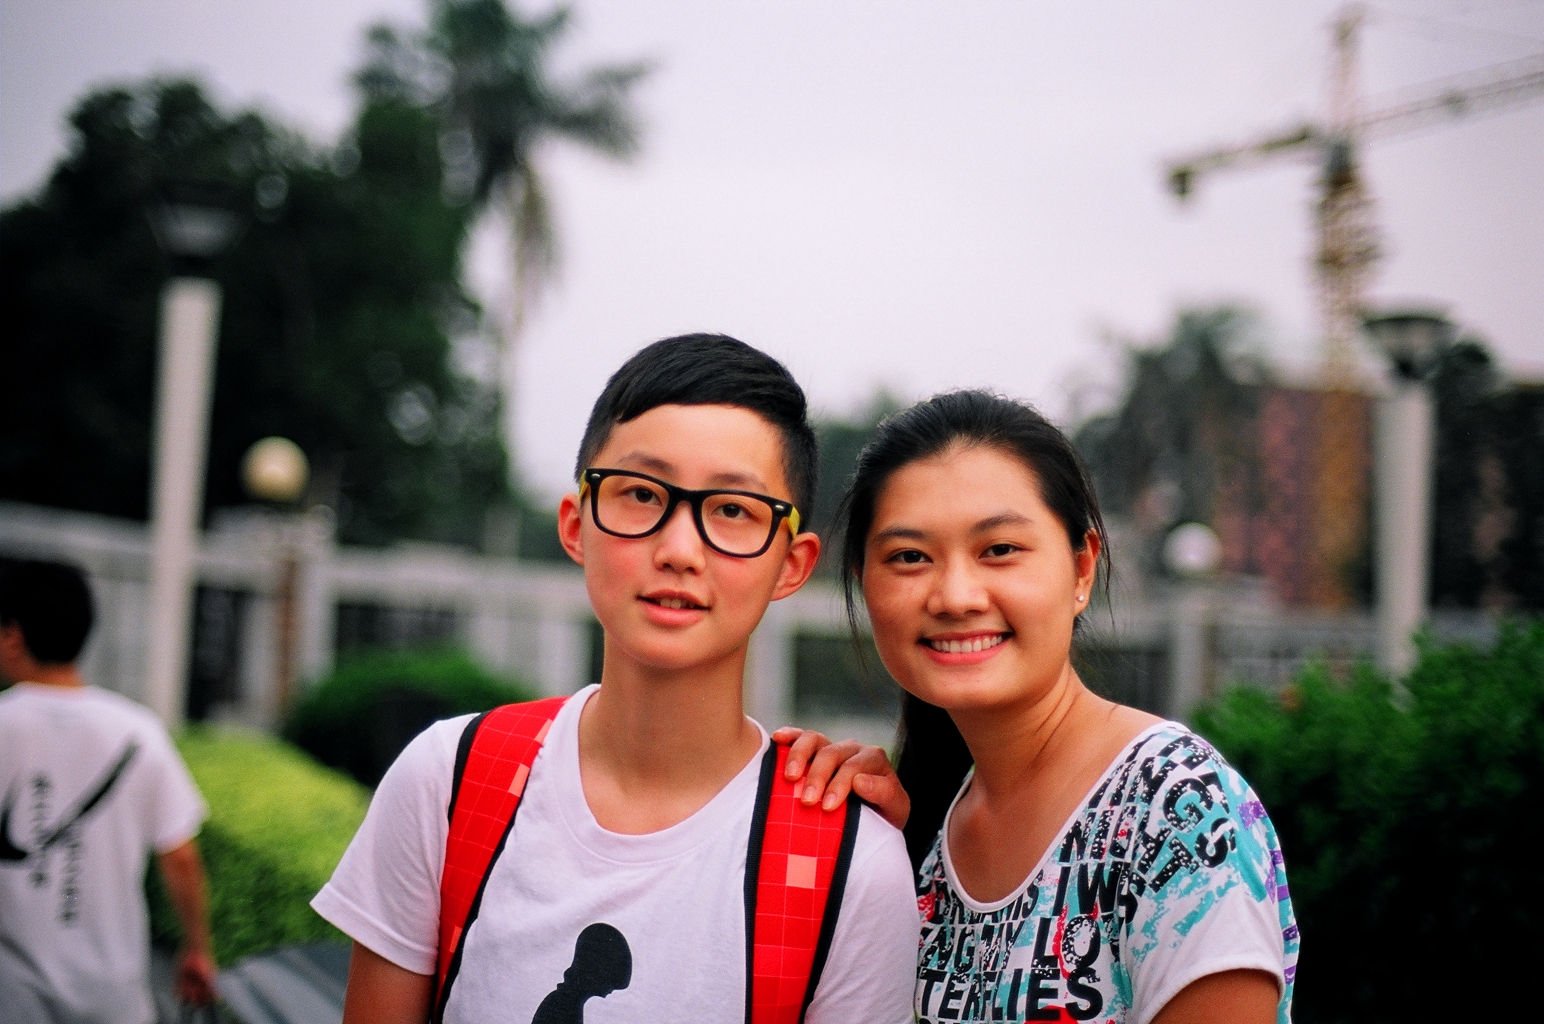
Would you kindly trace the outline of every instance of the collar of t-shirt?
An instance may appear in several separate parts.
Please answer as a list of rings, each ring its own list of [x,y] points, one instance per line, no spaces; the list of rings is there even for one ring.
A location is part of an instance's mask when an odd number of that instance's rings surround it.
[[[638,836],[607,831],[597,822],[585,799],[579,765],[578,722],[585,703],[600,687],[596,684],[579,691],[562,707],[535,765],[526,797],[548,805],[543,809],[561,822],[575,842],[592,852],[615,862],[639,864],[676,858],[709,841],[739,820],[749,821],[758,787],[761,761],[770,741],[765,729],[756,723],[761,739],[757,754],[706,804],[681,822],[659,831]]]

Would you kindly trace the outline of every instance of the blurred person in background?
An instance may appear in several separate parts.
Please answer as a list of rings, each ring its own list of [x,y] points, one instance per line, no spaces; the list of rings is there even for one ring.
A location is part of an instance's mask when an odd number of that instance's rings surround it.
[[[43,1022],[146,1024],[157,1018],[149,986],[148,910],[143,886],[147,855],[153,851],[185,936],[176,961],[177,994],[187,1004],[206,1005],[214,998],[215,963],[211,957],[204,872],[194,838],[207,814],[206,805],[161,723],[146,709],[119,695],[85,684],[75,664],[93,623],[93,601],[83,574],[73,567],[45,562],[0,562],[0,678],[11,685],[0,694],[0,1020],[8,1024]]]

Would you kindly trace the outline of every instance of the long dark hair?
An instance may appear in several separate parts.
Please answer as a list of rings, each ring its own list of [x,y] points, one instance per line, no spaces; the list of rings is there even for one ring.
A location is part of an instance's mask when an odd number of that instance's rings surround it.
[[[858,608],[867,537],[871,529],[877,497],[892,474],[908,464],[940,454],[955,446],[992,448],[1021,461],[1037,480],[1042,500],[1063,525],[1073,551],[1084,551],[1090,530],[1098,536],[1107,597],[1110,565],[1106,533],[1091,478],[1072,444],[1061,431],[1029,405],[980,390],[962,390],[933,396],[885,419],[859,456],[856,470],[838,511],[846,611],[855,636],[862,632]],[[969,750],[948,713],[903,692],[897,772],[913,803],[905,834],[914,869],[920,865],[942,825],[948,807],[973,762]]]

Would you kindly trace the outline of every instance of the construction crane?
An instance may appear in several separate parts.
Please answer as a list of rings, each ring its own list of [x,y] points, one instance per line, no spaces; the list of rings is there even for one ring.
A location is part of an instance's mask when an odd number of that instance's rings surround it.
[[[1243,144],[1208,150],[1168,163],[1168,187],[1180,201],[1189,197],[1200,176],[1227,168],[1240,168],[1282,158],[1317,158],[1321,169],[1316,215],[1318,241],[1315,262],[1324,345],[1323,377],[1330,386],[1344,386],[1352,382],[1352,348],[1364,306],[1363,296],[1381,254],[1371,197],[1358,169],[1358,150],[1364,143],[1424,127],[1435,122],[1498,108],[1544,93],[1544,53],[1433,82],[1388,99],[1363,113],[1358,88],[1358,36],[1364,18],[1360,7],[1343,9],[1333,25],[1334,50],[1325,120],[1303,122]]]

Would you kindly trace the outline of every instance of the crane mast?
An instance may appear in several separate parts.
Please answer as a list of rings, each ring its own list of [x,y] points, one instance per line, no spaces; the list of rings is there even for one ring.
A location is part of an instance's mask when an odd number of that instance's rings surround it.
[[[1240,168],[1285,157],[1317,157],[1320,168],[1315,214],[1317,241],[1314,263],[1323,346],[1321,374],[1331,388],[1353,385],[1354,345],[1365,304],[1365,295],[1381,254],[1374,204],[1359,167],[1359,153],[1364,142],[1418,129],[1439,118],[1470,115],[1544,94],[1544,53],[1428,84],[1413,95],[1363,112],[1359,83],[1359,35],[1365,19],[1361,8],[1354,6],[1343,9],[1332,27],[1334,47],[1326,93],[1325,116],[1321,122],[1303,122],[1243,144],[1207,150],[1168,164],[1167,177],[1170,190],[1182,201],[1190,195],[1201,175],[1227,168]]]
[[[1350,383],[1354,366],[1353,345],[1359,325],[1364,296],[1380,254],[1372,197],[1358,169],[1359,69],[1357,38],[1363,19],[1360,8],[1350,8],[1335,23],[1335,51],[1328,93],[1329,120],[1321,171],[1321,195],[1317,205],[1318,244],[1315,259],[1320,316],[1324,339],[1323,374],[1331,386]]]

